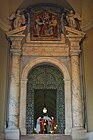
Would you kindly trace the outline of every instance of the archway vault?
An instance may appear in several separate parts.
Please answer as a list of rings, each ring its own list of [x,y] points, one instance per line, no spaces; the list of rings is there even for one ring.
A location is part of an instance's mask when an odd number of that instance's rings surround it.
[[[26,135],[26,98],[27,94],[26,96],[27,92],[27,78],[30,70],[34,67],[41,64],[47,63],[51,65],[53,65],[60,69],[60,70],[63,74],[64,78],[64,90],[65,94],[64,92],[65,96],[65,134],[69,134],[71,133],[72,123],[71,108],[71,87],[70,76],[69,72],[67,68],[63,62],[62,60],[55,58],[47,57],[43,57],[41,58],[37,58],[32,60],[28,63],[27,64],[24,68],[22,73],[21,80],[21,87],[20,102],[20,125],[19,123],[21,132],[22,135]]]

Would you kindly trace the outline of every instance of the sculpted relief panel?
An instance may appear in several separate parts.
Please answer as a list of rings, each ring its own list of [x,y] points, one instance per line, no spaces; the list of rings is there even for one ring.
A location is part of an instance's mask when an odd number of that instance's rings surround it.
[[[30,26],[31,40],[59,40],[61,36],[62,31],[61,28],[61,14],[63,13],[63,9],[58,7],[56,7],[52,5],[48,5],[50,4],[46,5],[42,5],[30,7],[28,8],[30,12]]]
[[[58,25],[58,19],[57,15],[54,15],[54,14],[47,11],[41,11],[43,12],[38,11],[38,12],[34,14],[34,24],[33,33],[33,37],[58,37],[58,29],[57,31]]]

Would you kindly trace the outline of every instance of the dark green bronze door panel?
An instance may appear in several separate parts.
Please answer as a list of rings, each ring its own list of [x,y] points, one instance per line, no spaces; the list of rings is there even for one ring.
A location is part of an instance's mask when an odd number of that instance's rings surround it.
[[[53,97],[55,100],[53,103],[55,102],[55,106],[54,107],[56,106],[56,113],[53,109],[51,110],[55,112],[55,121],[57,125],[57,133],[64,133],[65,127],[65,104],[64,87],[64,79],[63,75],[60,71],[59,69],[54,66],[46,64],[42,65],[40,65],[32,69],[29,73],[28,77],[27,88],[26,111],[26,126],[27,134],[35,133],[34,132],[35,122],[36,118],[36,114],[35,110],[36,100],[35,102],[36,98],[35,93],[36,93],[40,101],[40,97],[41,99],[41,103],[43,100],[41,94],[39,94],[41,89],[41,91],[42,93],[46,91],[49,93],[50,101],[51,103]],[[42,112],[41,114],[37,114],[37,118],[40,115],[42,115]],[[50,113],[47,115],[51,115],[51,113],[47,112]],[[47,100],[48,100],[47,102],[49,101],[49,97]],[[54,92],[54,97],[53,95]],[[51,97],[52,95],[52,98]],[[49,106],[48,107],[49,109]]]
[[[57,90],[55,89],[35,89],[34,92],[34,123],[36,127],[36,122],[37,118],[41,116],[42,117],[46,114],[43,113],[43,109],[45,105],[47,109],[47,113],[49,117],[54,116],[55,120],[56,122],[56,118],[55,119],[56,116],[56,100]],[[45,93],[45,97],[44,95]]]

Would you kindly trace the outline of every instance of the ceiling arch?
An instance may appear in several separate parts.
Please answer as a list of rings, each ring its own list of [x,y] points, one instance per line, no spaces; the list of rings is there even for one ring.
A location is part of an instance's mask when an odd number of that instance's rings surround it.
[[[58,0],[57,1],[51,0],[52,1],[48,0],[39,0],[39,3],[38,0],[31,1],[29,0],[24,1],[26,0],[24,0],[19,6],[18,8],[20,9],[24,9],[31,5],[33,5],[45,3],[48,4],[46,3],[54,4],[58,5],[59,7],[59,5],[68,9],[72,9],[72,8],[68,1],[66,0],[60,0],[62,1]]]

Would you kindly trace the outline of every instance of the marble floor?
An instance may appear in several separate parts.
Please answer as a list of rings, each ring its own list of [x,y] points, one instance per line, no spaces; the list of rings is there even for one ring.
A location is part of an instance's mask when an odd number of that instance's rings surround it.
[[[34,135],[28,136],[28,140],[30,139],[33,140],[72,140],[71,136],[61,135],[63,134],[50,134],[52,135],[46,134],[41,134],[39,135]],[[21,137],[22,140],[25,140],[25,137]]]
[[[50,134],[52,135],[48,134],[38,134],[40,135],[36,134],[30,134],[32,135],[23,136],[19,139],[22,140],[72,140],[71,136],[59,134]]]

